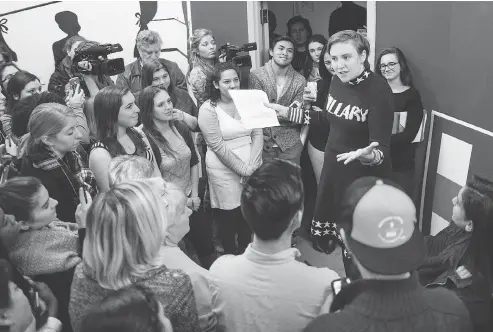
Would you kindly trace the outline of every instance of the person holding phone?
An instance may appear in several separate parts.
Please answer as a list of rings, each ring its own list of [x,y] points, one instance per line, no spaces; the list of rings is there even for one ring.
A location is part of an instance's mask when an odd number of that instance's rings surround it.
[[[41,332],[62,332],[62,323],[57,319],[58,305],[57,300],[47,285],[43,283],[27,280],[29,288],[27,296],[23,291],[13,280],[13,266],[7,261],[0,258],[0,292],[6,296],[0,303],[0,330],[7,329],[7,331],[32,332],[36,331]]]
[[[58,218],[66,222],[75,222],[75,211],[80,202],[79,195],[79,188],[83,187],[91,196],[95,196],[97,192],[95,177],[87,167],[87,156],[85,152],[80,146],[81,135],[78,129],[77,117],[73,110],[63,105],[52,103],[38,105],[30,116],[28,126],[29,130],[23,150],[19,154],[22,159],[20,172],[24,176],[33,176],[41,180],[51,197],[60,203],[56,207]]]

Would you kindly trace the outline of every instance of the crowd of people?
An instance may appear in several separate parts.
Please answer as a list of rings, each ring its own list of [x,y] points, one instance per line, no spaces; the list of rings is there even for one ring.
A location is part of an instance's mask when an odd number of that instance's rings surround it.
[[[393,46],[378,54],[374,73],[369,66],[370,43],[359,31],[341,30],[327,37],[313,33],[308,20],[298,16],[289,20],[285,37],[271,32],[270,60],[249,74],[248,88],[265,91],[269,101],[265,106],[276,112],[281,126],[247,129],[229,92],[240,88],[241,74],[239,68],[218,54],[213,32],[196,28],[190,37],[189,70],[185,76],[174,62],[160,58],[162,42],[158,32],[143,29],[136,38],[138,59],[125,67],[114,83],[110,76],[80,73],[78,67],[88,69],[89,63],[73,63],[73,58],[97,43],[76,35],[66,40],[46,92],[37,76],[21,69],[5,52],[1,54],[0,137],[1,141],[0,226],[0,330],[12,332],[51,331],[75,332],[300,331],[492,331],[493,302],[493,182],[475,175],[454,197],[451,224],[435,236],[422,236],[417,223],[414,170],[417,143],[413,143],[423,119],[423,107],[403,51]],[[329,254],[341,247],[346,275],[341,277],[329,267],[312,267],[302,261],[294,240],[302,228],[307,230],[314,249]],[[394,125],[396,113],[406,113],[407,121],[403,128]],[[303,175],[312,172],[315,186],[307,186]],[[317,197],[313,206],[305,202],[310,193]],[[308,227],[302,223],[307,214],[312,221]],[[311,162],[303,163],[304,152]]]

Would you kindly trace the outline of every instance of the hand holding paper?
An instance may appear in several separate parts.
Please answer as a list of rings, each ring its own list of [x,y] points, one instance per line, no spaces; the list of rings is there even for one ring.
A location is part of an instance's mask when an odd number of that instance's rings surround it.
[[[276,126],[280,126],[277,116],[275,111],[265,106],[268,102],[268,98],[265,92],[260,90],[229,90],[230,95],[234,103],[241,118],[241,122],[249,129],[263,128]]]

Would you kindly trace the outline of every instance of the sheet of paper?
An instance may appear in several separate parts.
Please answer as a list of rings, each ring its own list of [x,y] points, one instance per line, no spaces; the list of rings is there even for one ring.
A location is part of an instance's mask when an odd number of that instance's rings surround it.
[[[250,129],[271,127],[280,125],[275,111],[264,106],[264,102],[268,102],[268,98],[265,92],[261,90],[229,90],[230,95],[234,102],[239,114],[241,117],[241,121],[246,127]]]

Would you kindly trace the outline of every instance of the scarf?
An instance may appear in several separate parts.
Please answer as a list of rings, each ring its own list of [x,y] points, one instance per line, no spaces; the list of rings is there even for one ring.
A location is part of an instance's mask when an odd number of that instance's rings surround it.
[[[45,170],[43,171],[57,172],[63,175],[70,183],[73,190],[73,193],[78,201],[79,195],[79,187],[83,186],[86,191],[93,197],[97,194],[95,177],[90,169],[83,167],[82,158],[78,152],[74,151],[66,153],[63,158],[59,158],[54,152],[50,150],[42,143],[37,151],[35,151],[29,155],[34,168]]]

